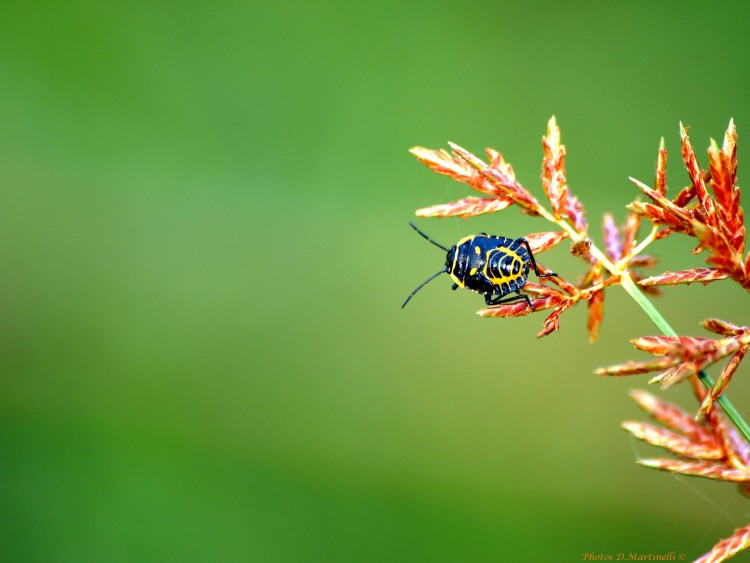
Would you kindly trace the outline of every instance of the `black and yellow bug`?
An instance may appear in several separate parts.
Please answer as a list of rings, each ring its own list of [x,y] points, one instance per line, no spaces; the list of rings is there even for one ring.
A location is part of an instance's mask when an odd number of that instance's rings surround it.
[[[497,305],[525,299],[530,309],[535,310],[528,295],[520,291],[527,281],[527,277],[531,266],[538,277],[542,278],[557,275],[553,273],[540,274],[528,241],[523,238],[514,239],[482,233],[465,237],[460,240],[450,249],[436,242],[423,232],[413,223],[408,223],[425,239],[447,252],[445,267],[421,283],[407,298],[402,305],[402,309],[422,287],[442,273],[449,273],[454,281],[453,290],[462,287],[483,294],[487,305]],[[504,297],[514,291],[516,295]]]

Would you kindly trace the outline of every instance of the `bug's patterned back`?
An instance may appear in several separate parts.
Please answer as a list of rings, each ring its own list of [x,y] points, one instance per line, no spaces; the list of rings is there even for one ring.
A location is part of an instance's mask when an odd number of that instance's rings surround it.
[[[529,269],[529,255],[525,247],[516,240],[505,237],[489,235],[472,235],[460,240],[448,254],[449,273],[459,287],[463,287],[481,293],[495,292],[496,294],[505,295],[518,289],[525,284]]]
[[[492,306],[525,300],[530,310],[535,310],[528,294],[521,292],[521,288],[526,284],[529,271],[533,265],[535,274],[541,278],[557,275],[551,272],[540,273],[527,240],[523,238],[514,239],[493,235],[481,234],[464,237],[450,249],[432,239],[411,222],[411,227],[426,240],[447,252],[445,267],[421,283],[407,298],[402,305],[402,309],[416,293],[427,283],[442,273],[448,273],[454,281],[453,290],[462,287],[484,295],[486,305]],[[514,291],[516,295],[505,297]]]

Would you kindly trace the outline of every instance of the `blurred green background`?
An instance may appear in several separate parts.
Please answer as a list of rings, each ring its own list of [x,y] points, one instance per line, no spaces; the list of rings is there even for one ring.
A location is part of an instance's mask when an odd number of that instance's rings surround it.
[[[589,345],[583,308],[564,314],[561,332],[536,341],[544,314],[509,320],[478,318],[481,296],[451,290],[448,278],[433,281],[402,311],[399,304],[415,286],[442,265],[444,256],[408,228],[414,209],[471,195],[463,186],[430,172],[406,152],[411,146],[441,147],[451,140],[475,151],[494,146],[513,164],[522,183],[540,196],[541,139],[550,115],[556,115],[567,147],[569,184],[585,203],[595,239],[604,210],[624,219],[624,205],[636,195],[627,175],[651,181],[660,136],[666,136],[672,190],[688,181],[679,163],[678,122],[686,123],[703,163],[710,136],[720,140],[731,116],[739,126],[741,163],[749,161],[750,37],[745,4],[671,3],[387,2],[372,3],[148,2],[1,3],[0,8],[0,363],[0,554],[7,561],[580,561],[585,553],[678,552],[694,558],[750,519],[747,502],[729,485],[680,480],[636,466],[636,458],[656,454],[618,428],[624,418],[644,418],[626,394],[646,380],[601,380],[594,368],[638,357],[627,340],[657,331],[618,288],[608,294],[600,342]],[[658,301],[662,312],[682,334],[701,334],[697,322],[711,315],[748,324],[748,296],[729,284],[674,289]],[[512,210],[482,219],[418,222],[445,245],[480,230],[511,236],[546,230],[548,225]],[[671,270],[704,264],[685,237],[653,246]],[[583,270],[563,245],[541,257],[541,261],[574,280]],[[749,416],[748,387],[738,380],[730,397]],[[686,388],[666,396],[694,409]]]

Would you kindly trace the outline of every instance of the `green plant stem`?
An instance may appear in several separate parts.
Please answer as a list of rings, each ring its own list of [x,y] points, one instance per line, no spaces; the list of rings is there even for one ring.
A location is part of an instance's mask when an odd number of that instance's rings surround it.
[[[659,329],[667,336],[677,336],[677,334],[655,307],[646,297],[637,286],[627,272],[621,276],[621,284],[628,293],[639,305]],[[747,442],[750,443],[750,427],[725,395],[721,395],[716,401],[721,407],[724,412]],[[708,389],[713,388],[714,383],[710,376],[701,370],[697,375],[702,384]]]

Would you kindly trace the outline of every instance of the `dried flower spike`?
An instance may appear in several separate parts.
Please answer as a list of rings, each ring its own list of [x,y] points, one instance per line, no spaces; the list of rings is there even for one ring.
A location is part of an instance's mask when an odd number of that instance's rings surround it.
[[[750,525],[738,529],[729,537],[721,541],[714,546],[711,551],[695,561],[695,563],[719,563],[728,559],[744,549],[750,547]]]
[[[596,374],[615,376],[631,375],[655,371],[659,372],[650,382],[660,382],[663,387],[668,387],[696,374],[712,364],[730,356],[719,378],[702,402],[699,415],[709,413],[715,400],[722,395],[750,345],[750,327],[741,327],[713,319],[704,321],[704,326],[727,333],[726,337],[719,339],[679,336],[654,336],[637,338],[632,341],[635,347],[660,358],[654,361],[632,362],[598,369]]]
[[[639,465],[672,473],[736,483],[744,490],[750,487],[750,475],[748,445],[745,441],[738,439],[736,433],[725,424],[721,416],[713,414],[697,422],[677,406],[663,401],[644,391],[634,391],[631,395],[648,414],[665,428],[652,424],[630,421],[623,422],[623,427],[635,437],[657,447],[665,449],[675,455],[678,459],[654,458],[639,460]],[[750,525],[735,531],[730,537],[718,543],[698,561],[722,561],[750,546]]]
[[[454,277],[454,289],[460,285],[484,294],[488,307],[479,311],[480,316],[509,318],[549,309],[538,338],[559,330],[561,314],[579,303],[587,302],[589,340],[597,340],[603,318],[606,289],[620,284],[665,335],[633,339],[635,347],[656,357],[643,361],[631,361],[597,370],[598,375],[621,376],[655,372],[651,380],[667,387],[688,379],[701,406],[696,419],[678,407],[639,390],[632,396],[657,424],[629,421],[622,424],[633,436],[672,453],[676,458],[640,460],[642,465],[670,472],[738,483],[742,493],[750,496],[750,428],[724,394],[750,345],[750,328],[715,319],[704,321],[704,327],[719,338],[678,336],[643,293],[657,294],[657,287],[732,279],[750,292],[750,253],[744,257],[746,233],[737,180],[737,132],[731,120],[721,147],[711,140],[707,169],[702,169],[685,127],[680,124],[681,155],[691,182],[672,196],[668,196],[665,142],[660,140],[652,187],[630,178],[647,199],[628,204],[629,214],[621,227],[609,213],[602,220],[603,244],[600,248],[589,236],[584,206],[571,191],[565,172],[566,151],[555,117],[550,118],[542,144],[543,152],[541,182],[546,201],[537,200],[516,178],[512,166],[494,149],[485,150],[489,162],[450,142],[451,152],[414,147],[411,152],[432,170],[458,180],[482,194],[420,209],[417,214],[423,217],[469,217],[498,212],[517,206],[522,213],[543,218],[556,227],[527,237],[527,253],[542,253],[569,237],[571,254],[585,263],[585,270],[574,283],[534,262],[535,271],[553,285],[526,283],[505,291],[500,274],[491,279],[501,290],[481,291],[479,282],[467,282],[466,271]],[[679,232],[698,240],[693,254],[706,253],[708,266],[647,276],[641,270],[656,265],[656,258],[643,253],[651,243]],[[750,525],[718,543],[699,561],[722,561],[750,545]],[[703,369],[721,360],[725,362],[717,382],[713,382]],[[472,243],[488,235],[470,235],[458,243],[469,242],[463,258],[470,264]],[[652,223],[650,233],[639,241],[642,220]],[[504,296],[523,285],[524,295],[503,300]],[[448,271],[453,275],[450,252],[461,253],[442,246],[423,236],[450,253]],[[474,276],[490,262],[486,262],[468,275]],[[724,421],[725,416],[734,423],[734,428]]]
[[[713,268],[709,269],[695,269],[694,274],[689,270],[673,274],[667,273],[641,282],[651,285],[661,284],[701,282],[705,283],[730,277],[750,292],[750,254],[744,258],[746,233],[744,222],[744,213],[740,203],[740,190],[736,184],[737,159],[736,152],[737,132],[731,119],[721,149],[712,139],[708,152],[709,165],[707,172],[701,169],[693,147],[685,128],[680,123],[681,149],[683,160],[691,180],[691,185],[685,188],[672,201],[666,197],[666,173],[662,163],[667,156],[661,145],[659,152],[655,189],[650,188],[638,180],[631,179],[636,186],[651,199],[652,203],[633,202],[629,208],[658,226],[663,226],[661,237],[678,232],[697,238],[699,242],[698,253],[704,249],[710,253],[706,260]],[[697,205],[693,205],[692,200],[697,198]]]
[[[565,148],[560,141],[560,130],[553,115],[549,122],[547,136],[543,137],[544,158],[542,168],[542,184],[545,192],[551,204],[553,213],[557,219],[561,218],[565,215],[567,202],[568,190],[564,166]]]

